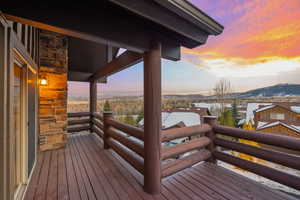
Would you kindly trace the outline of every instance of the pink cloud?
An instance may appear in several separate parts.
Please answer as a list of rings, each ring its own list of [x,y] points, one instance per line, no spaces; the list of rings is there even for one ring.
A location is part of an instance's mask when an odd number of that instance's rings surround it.
[[[207,44],[196,49],[200,54],[206,54],[206,52],[214,52],[217,56],[250,58],[270,56],[281,56],[294,57],[300,55],[300,20],[300,5],[299,1],[287,0],[274,0],[264,1],[260,0],[242,1],[228,1],[222,0],[213,3],[207,0],[192,1],[208,13],[218,19],[225,24],[225,29],[222,35],[210,38],[207,43]]]

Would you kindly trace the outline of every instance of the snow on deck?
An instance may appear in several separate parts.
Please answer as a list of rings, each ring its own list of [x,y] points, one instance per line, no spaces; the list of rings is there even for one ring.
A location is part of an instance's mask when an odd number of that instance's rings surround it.
[[[260,183],[268,186],[274,189],[275,189],[298,195],[300,195],[300,191],[281,184],[271,180],[255,174],[242,169],[236,167],[227,163],[218,160],[217,165],[223,167],[241,175]],[[300,171],[298,170],[293,169],[277,164],[263,160],[257,159],[256,163],[273,168],[278,170],[295,176],[300,177]],[[228,151],[224,151],[224,153],[227,153],[233,155],[237,154],[236,152]]]

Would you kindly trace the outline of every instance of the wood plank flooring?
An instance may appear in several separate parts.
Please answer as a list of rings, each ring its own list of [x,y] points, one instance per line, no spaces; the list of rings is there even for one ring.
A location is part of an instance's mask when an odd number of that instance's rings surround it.
[[[30,183],[25,196],[25,200],[39,200],[37,199],[50,200],[124,200],[134,199],[141,200],[182,200],[189,199],[212,200],[230,200],[237,199],[244,200],[253,199],[262,200],[266,199],[283,200],[288,200],[297,199],[288,195],[261,185],[225,169],[208,163],[204,163],[183,171],[169,178],[163,180],[162,190],[161,194],[153,196],[144,192],[141,183],[143,178],[133,170],[119,157],[109,151],[103,149],[101,144],[95,136],[91,134],[80,134],[69,137],[67,148],[39,153],[37,163]]]

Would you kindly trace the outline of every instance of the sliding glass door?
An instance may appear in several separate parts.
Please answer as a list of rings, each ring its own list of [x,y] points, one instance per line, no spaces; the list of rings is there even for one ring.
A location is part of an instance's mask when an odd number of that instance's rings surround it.
[[[37,145],[36,134],[36,106],[37,80],[36,73],[33,71],[29,69],[28,72],[27,82],[28,102],[28,175],[29,177],[31,173],[33,168],[36,156],[36,149]]]
[[[15,138],[14,151],[15,155],[14,156],[14,170],[15,174],[14,179],[15,187],[15,194],[18,194],[19,189],[22,184],[24,169],[24,155],[23,157],[24,151],[24,137],[23,120],[24,122],[23,115],[23,103],[24,99],[23,94],[23,71],[22,67],[17,64],[14,64],[14,77],[13,98],[13,104],[14,126],[14,140]]]

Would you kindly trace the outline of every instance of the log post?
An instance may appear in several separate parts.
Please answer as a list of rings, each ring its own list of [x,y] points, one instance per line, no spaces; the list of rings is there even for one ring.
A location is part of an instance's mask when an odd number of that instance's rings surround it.
[[[109,145],[108,141],[109,137],[109,131],[108,131],[110,127],[110,126],[107,122],[108,120],[113,118],[113,113],[111,112],[104,112],[103,115],[103,124],[104,128],[103,129],[103,134],[104,132],[103,137],[104,149],[109,149]]]
[[[95,113],[97,110],[97,81],[95,80],[91,81],[90,82],[90,106],[89,104],[90,110],[90,132],[92,132],[93,122],[92,123],[93,113]]]
[[[214,140],[216,136],[216,135],[213,130],[212,128],[212,130],[205,133],[205,134],[209,139],[210,137],[211,143],[205,148],[211,152],[211,155],[214,155],[212,154],[215,150]],[[215,116],[204,116],[203,118],[203,122],[207,124],[208,124],[213,127],[217,122],[217,117]],[[207,160],[212,163],[216,163],[216,159],[212,156],[212,157]]]
[[[144,162],[144,190],[148,193],[152,194],[156,194],[160,193],[161,189],[161,134],[160,136],[161,128],[161,43],[153,43],[151,50],[150,50],[144,54],[144,149],[145,153]]]

